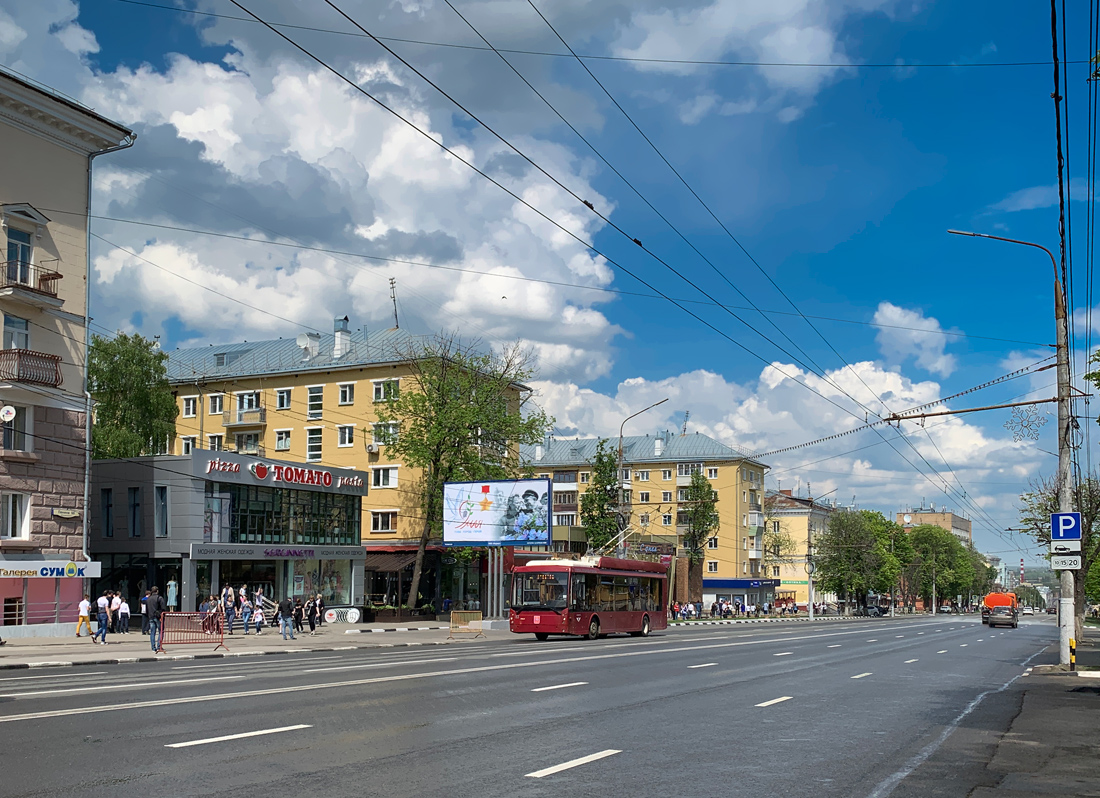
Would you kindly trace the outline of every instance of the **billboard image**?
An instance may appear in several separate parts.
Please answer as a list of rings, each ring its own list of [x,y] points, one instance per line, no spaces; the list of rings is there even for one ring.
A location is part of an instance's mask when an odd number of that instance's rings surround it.
[[[444,490],[443,533],[444,545],[463,546],[527,545],[549,545],[551,538],[551,509],[552,493],[550,480],[543,479],[445,483]]]

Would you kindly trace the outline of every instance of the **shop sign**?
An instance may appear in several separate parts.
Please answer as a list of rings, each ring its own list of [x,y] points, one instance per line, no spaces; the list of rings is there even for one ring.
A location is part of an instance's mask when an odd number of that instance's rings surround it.
[[[250,544],[223,544],[191,543],[190,559],[246,560],[303,559],[336,560],[341,559],[365,559],[366,551],[364,547],[358,546],[270,546]]]
[[[2,560],[0,564],[0,578],[97,578],[101,576],[102,565],[98,562],[82,562],[78,563],[55,560],[51,561],[13,560]]]
[[[332,469],[275,462],[227,452],[215,452],[204,450],[197,450],[192,453],[193,475],[206,479],[243,484],[267,484],[274,487],[289,486],[334,493],[366,496],[368,489],[367,481],[363,474],[345,469]]]

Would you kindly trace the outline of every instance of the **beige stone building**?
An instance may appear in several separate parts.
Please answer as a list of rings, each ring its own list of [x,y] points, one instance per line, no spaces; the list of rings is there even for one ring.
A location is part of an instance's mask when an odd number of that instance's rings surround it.
[[[777,598],[781,600],[793,600],[801,607],[809,601],[810,576],[807,571],[808,555],[816,536],[826,529],[830,516],[838,510],[834,504],[806,497],[794,496],[791,490],[769,492],[766,503],[766,523],[771,531],[780,532],[789,537],[793,547],[789,552],[782,552],[779,560],[768,565],[773,578],[778,578]],[[820,602],[834,599],[819,591],[815,591],[814,602]]]
[[[92,158],[134,144],[133,132],[52,91],[0,69],[0,151],[4,155],[0,178],[0,314],[3,318],[3,347],[0,351],[0,423],[0,591],[5,629],[21,625],[25,634],[57,632],[49,626],[63,620],[75,622],[75,605],[89,571],[83,564],[86,418],[85,381],[88,284],[87,229]]]
[[[927,524],[939,527],[954,534],[964,546],[972,544],[972,523],[970,519],[958,515],[944,506],[937,510],[933,507],[927,508],[922,507],[915,509],[907,509],[896,514],[896,522],[908,531],[915,526]]]

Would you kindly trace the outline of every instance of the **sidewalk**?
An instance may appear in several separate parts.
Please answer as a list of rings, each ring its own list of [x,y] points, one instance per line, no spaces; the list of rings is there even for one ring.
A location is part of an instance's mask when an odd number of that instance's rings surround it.
[[[424,645],[441,645],[471,639],[469,634],[455,640],[448,640],[449,626],[433,624],[422,627],[393,627],[378,623],[349,625],[343,624],[325,625],[311,638],[308,633],[295,635],[297,639],[284,641],[277,629],[265,629],[261,635],[236,633],[224,639],[229,651],[202,644],[169,646],[166,653],[157,655],[152,652],[149,637],[133,631],[129,634],[108,634],[106,646],[92,643],[89,637],[8,639],[0,651],[0,670],[57,666],[100,665],[139,662],[251,656]],[[503,633],[486,631],[490,639]]]

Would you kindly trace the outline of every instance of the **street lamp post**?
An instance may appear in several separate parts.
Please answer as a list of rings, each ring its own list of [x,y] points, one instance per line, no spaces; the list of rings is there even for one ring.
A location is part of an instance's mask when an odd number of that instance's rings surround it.
[[[1040,244],[993,235],[954,230],[947,230],[952,234],[990,239],[1027,246],[1043,250],[1050,258],[1054,272],[1056,339],[1057,400],[1058,414],[1058,508],[1061,513],[1072,512],[1072,482],[1070,437],[1071,433],[1070,383],[1067,314],[1057,263],[1051,251]],[[1062,569],[1060,576],[1061,596],[1059,602],[1059,641],[1060,663],[1067,666],[1070,662],[1070,640],[1073,634],[1075,593],[1073,572]]]
[[[618,447],[618,464],[617,483],[619,487],[618,496],[618,511],[620,534],[625,526],[623,518],[624,503],[623,498],[624,494],[622,485],[623,481],[622,477],[624,457],[623,444],[623,435],[626,422],[638,416],[647,411],[668,401],[667,397],[646,407],[625,418],[620,426],[619,442]]]

